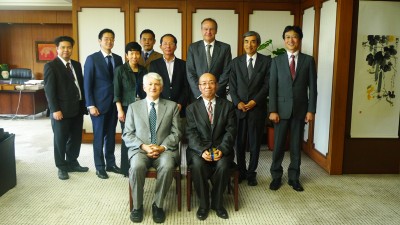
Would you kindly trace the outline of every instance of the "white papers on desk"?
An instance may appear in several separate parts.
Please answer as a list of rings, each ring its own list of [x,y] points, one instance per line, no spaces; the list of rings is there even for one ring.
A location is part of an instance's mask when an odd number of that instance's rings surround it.
[[[24,84],[29,85],[37,85],[38,84],[43,85],[44,84],[44,80],[30,80],[25,82],[24,83]]]

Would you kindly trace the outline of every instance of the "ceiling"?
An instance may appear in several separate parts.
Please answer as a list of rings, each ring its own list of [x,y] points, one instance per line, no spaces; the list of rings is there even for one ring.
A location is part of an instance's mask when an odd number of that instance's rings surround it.
[[[72,10],[72,0],[0,0],[0,10]]]

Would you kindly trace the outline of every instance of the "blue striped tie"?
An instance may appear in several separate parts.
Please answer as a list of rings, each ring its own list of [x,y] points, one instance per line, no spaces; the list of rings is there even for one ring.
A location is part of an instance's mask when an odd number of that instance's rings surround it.
[[[157,117],[155,107],[154,108],[155,103],[153,102],[150,103],[151,107],[151,108],[149,116],[150,129],[151,137],[151,144],[157,144],[156,129],[156,125]]]

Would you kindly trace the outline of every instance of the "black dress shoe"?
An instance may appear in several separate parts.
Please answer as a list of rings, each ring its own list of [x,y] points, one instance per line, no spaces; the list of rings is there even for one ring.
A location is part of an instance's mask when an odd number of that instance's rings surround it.
[[[143,219],[143,206],[142,206],[138,209],[133,209],[131,212],[130,216],[130,220],[135,223],[141,223]]]
[[[121,174],[121,172],[120,168],[115,165],[114,166],[106,168],[106,171],[111,172],[118,173],[116,174]]]
[[[257,186],[258,184],[257,179],[254,177],[250,178],[247,178],[248,182],[248,186]]]
[[[58,171],[58,175],[59,179],[64,180],[70,179],[69,178],[69,176],[67,171],[65,170],[63,170],[59,169]]]
[[[164,223],[164,222],[166,218],[164,210],[162,208],[158,208],[156,204],[154,202],[152,206],[153,221],[156,223]]]
[[[304,191],[304,189],[298,180],[289,180],[288,183],[294,190],[300,192]]]
[[[199,220],[203,220],[207,219],[209,211],[208,209],[201,208],[200,207],[197,211],[196,215]]]
[[[217,216],[223,219],[228,219],[229,217],[228,213],[225,208],[221,207],[223,208],[217,209],[215,209]]]
[[[87,167],[83,167],[79,165],[75,166],[70,167],[70,172],[86,172],[90,169]]]
[[[280,188],[281,184],[281,178],[276,178],[278,179],[273,179],[269,186],[270,190],[278,190]]]
[[[108,179],[109,178],[108,175],[105,170],[97,170],[96,173],[97,176],[102,179]]]

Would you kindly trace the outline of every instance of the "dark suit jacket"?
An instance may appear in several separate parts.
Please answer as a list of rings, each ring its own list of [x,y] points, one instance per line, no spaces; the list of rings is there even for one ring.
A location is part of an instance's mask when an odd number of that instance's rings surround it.
[[[216,40],[212,55],[211,67],[208,71],[206,52],[203,40],[197,42],[190,44],[187,56],[187,71],[188,81],[193,94],[195,98],[201,95],[198,86],[198,80],[201,75],[208,72],[216,76],[219,86],[218,85],[217,95],[224,97],[226,94],[226,87],[229,81],[229,77],[230,65],[232,58],[230,45]]]
[[[111,107],[115,107],[113,103],[114,94],[113,77],[108,71],[107,67],[107,63],[101,51],[100,51],[88,56],[84,65],[84,84],[85,92],[86,106],[96,106],[102,115],[109,111]],[[114,64],[114,68],[115,68],[122,64],[122,59],[120,56],[113,53]]]
[[[294,80],[292,80],[289,65],[288,54],[283,54],[276,57],[272,60],[270,72],[269,106],[269,112],[278,112],[280,119],[289,119],[293,114],[293,118],[300,119],[304,119],[307,112],[316,113],[317,89],[317,76],[315,66],[315,62],[313,57],[305,54],[299,53],[296,71],[296,75]]]
[[[149,71],[150,66],[151,62],[157,59],[162,58],[163,55],[160,53],[153,50],[153,52],[151,53],[145,63],[143,56],[144,58],[144,54],[142,50],[141,55],[141,56],[139,60],[139,65],[141,65],[146,68],[147,71]]]
[[[188,141],[187,157],[189,161],[194,155],[201,156],[204,150],[214,147],[222,151],[224,157],[234,157],[234,151],[233,147],[235,142],[237,129],[236,124],[236,116],[234,107],[232,103],[225,99],[217,97],[214,112],[214,120],[212,126],[209,120],[205,104],[201,97],[187,107],[186,116],[187,120],[186,131],[186,137]]]
[[[160,58],[155,60],[151,62],[150,67],[150,72],[155,72],[159,74],[163,79],[164,87],[163,85],[163,90],[161,94],[161,98],[167,99],[175,102],[182,105],[181,117],[182,115],[183,117],[188,100],[189,94],[189,90],[186,73],[186,62],[182,60],[175,57],[173,73],[172,78],[172,83],[170,80],[164,58]]]
[[[44,72],[45,92],[49,107],[51,113],[58,111],[62,112],[64,118],[71,118],[81,114],[87,113],[84,103],[85,102],[82,71],[81,65],[78,61],[71,60],[71,63],[76,75],[77,80],[80,88],[82,97],[82,101],[80,101],[79,91],[73,79],[70,78],[68,74],[69,73],[66,67],[62,61],[57,57],[50,62],[46,63],[44,67]]]
[[[233,60],[231,64],[230,89],[230,94],[233,102],[236,107],[236,110],[238,118],[244,118],[247,114],[252,117],[256,118],[260,118],[260,120],[264,120],[267,115],[267,99],[268,93],[269,75],[270,77],[269,71],[271,63],[271,57],[267,56],[257,53],[257,56],[254,67],[254,71],[250,80],[248,75],[246,58],[247,56],[246,54],[237,57]],[[251,110],[245,113],[238,109],[237,110],[237,105],[241,102],[247,104],[250,100],[254,100],[256,102],[256,106]]]

